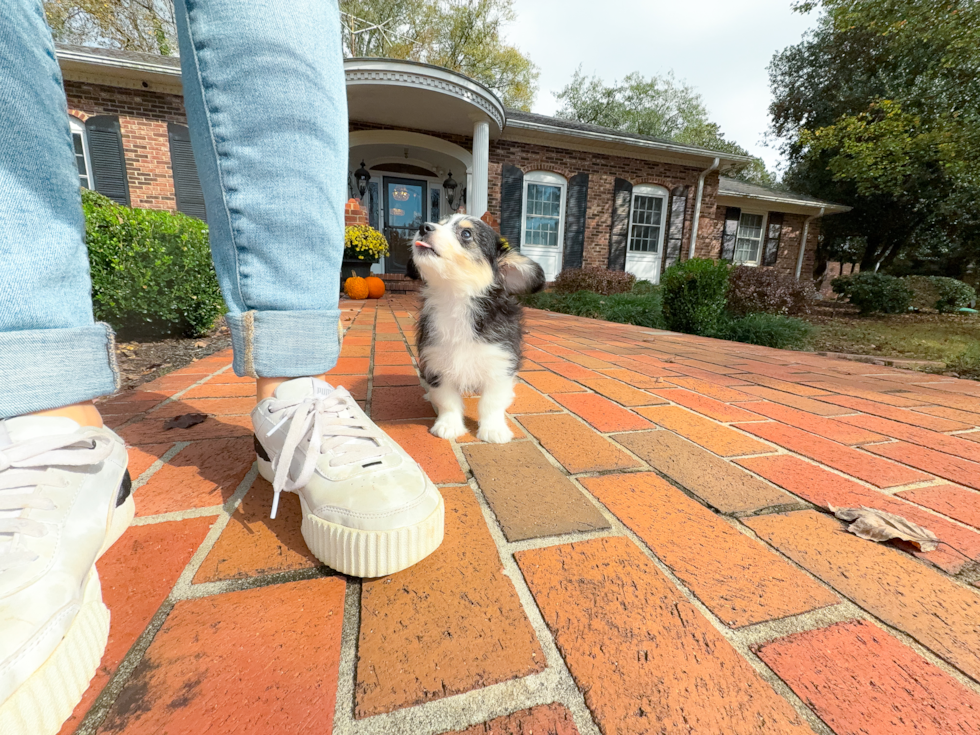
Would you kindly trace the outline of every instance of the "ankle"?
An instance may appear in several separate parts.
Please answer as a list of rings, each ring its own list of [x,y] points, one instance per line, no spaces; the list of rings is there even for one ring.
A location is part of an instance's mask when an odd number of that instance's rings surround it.
[[[295,379],[296,378],[277,378],[261,377],[256,379],[256,391],[257,403],[267,398],[271,398],[278,386],[287,381]],[[322,380],[327,379],[325,374],[310,376]]]
[[[103,424],[101,416],[93,401],[89,401],[44,411],[36,412],[30,415],[45,417],[61,417],[68,418],[83,426],[88,426],[102,428]]]

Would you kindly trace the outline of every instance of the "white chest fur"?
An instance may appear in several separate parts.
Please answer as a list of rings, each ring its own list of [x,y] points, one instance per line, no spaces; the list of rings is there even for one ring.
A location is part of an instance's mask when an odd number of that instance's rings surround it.
[[[453,386],[459,391],[481,393],[486,387],[506,378],[513,370],[515,358],[513,351],[506,346],[487,342],[478,338],[475,330],[473,313],[465,300],[429,295],[424,307],[428,328],[427,343],[420,356],[428,372],[438,375],[442,381]]]

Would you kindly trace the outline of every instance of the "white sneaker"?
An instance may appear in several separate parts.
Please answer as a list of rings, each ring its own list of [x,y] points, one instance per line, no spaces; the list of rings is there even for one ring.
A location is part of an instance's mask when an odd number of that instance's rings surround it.
[[[444,504],[440,493],[414,460],[367,417],[347,391],[313,378],[297,378],[279,385],[273,397],[260,402],[252,413],[259,473],[272,484],[275,494],[271,516],[275,518],[280,492],[298,492],[303,513],[302,533],[310,549],[321,562],[347,575],[362,577],[385,576],[409,567],[432,553],[442,542],[444,530]]]
[[[94,563],[127,528],[135,513],[124,442],[111,430],[82,427],[70,419],[51,417],[22,417],[0,421],[0,732],[4,735],[44,735],[56,733],[80,700],[100,662],[108,636],[109,612],[102,601],[101,588]]]

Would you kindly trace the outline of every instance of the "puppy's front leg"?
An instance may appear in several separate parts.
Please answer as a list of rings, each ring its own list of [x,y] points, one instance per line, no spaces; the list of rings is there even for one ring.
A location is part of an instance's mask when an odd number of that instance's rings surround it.
[[[459,390],[445,381],[438,387],[429,387],[429,399],[436,409],[438,417],[430,432],[438,437],[446,439],[454,439],[466,433],[466,429],[464,421],[464,405]]]
[[[510,441],[513,435],[507,424],[505,413],[513,401],[515,379],[511,376],[506,376],[489,383],[485,386],[479,402],[479,429],[476,438],[491,443],[506,443]]]

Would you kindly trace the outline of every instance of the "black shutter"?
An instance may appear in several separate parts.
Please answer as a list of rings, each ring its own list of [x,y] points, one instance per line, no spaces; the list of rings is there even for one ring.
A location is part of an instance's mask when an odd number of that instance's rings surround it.
[[[205,203],[190,141],[189,130],[186,126],[168,122],[169,144],[177,211],[207,222]]]
[[[501,210],[500,227],[501,235],[508,240],[512,247],[519,248],[521,243],[524,177],[523,171],[519,168],[510,164],[504,164],[502,168],[501,181]]]
[[[88,119],[85,124],[95,190],[120,204],[130,206],[130,198],[125,158],[119,120],[117,116],[96,116]]]
[[[614,194],[613,209],[610,233],[608,266],[609,270],[617,270],[624,271],[626,264],[627,244],[632,195],[632,183],[624,179],[616,178],[614,184]]]
[[[722,233],[722,238],[720,258],[722,260],[731,262],[734,258],[735,247],[741,212],[740,208],[734,207],[727,207],[724,225]]]
[[[679,261],[684,239],[684,232],[687,198],[687,187],[677,186],[671,192],[667,239],[663,268],[668,268]]]
[[[581,268],[583,264],[589,179],[589,173],[579,173],[569,179],[567,194],[564,236],[563,268]]]
[[[775,266],[777,261],[784,217],[783,213],[773,212],[769,216],[765,245],[764,254],[762,265],[767,266]]]

